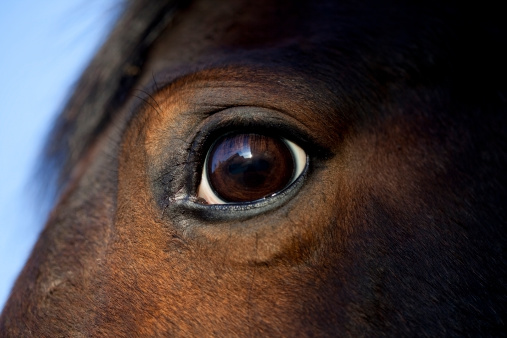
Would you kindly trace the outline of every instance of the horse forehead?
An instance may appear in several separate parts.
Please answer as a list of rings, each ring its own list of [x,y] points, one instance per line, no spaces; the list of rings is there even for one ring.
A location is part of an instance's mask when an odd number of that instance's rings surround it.
[[[316,44],[322,45],[339,40],[343,48],[347,48],[347,32],[353,25],[356,32],[362,30],[356,26],[365,24],[369,19],[368,26],[373,21],[371,15],[372,9],[367,7],[354,8],[331,1],[321,0],[312,2],[300,1],[289,2],[285,1],[223,1],[219,3],[207,0],[193,1],[191,6],[179,14],[174,24],[169,26],[152,48],[146,67],[154,71],[167,67],[167,64],[196,62],[202,60],[206,62],[229,55],[239,50],[262,50],[267,54],[296,43],[301,48],[308,47],[314,54],[320,52],[314,48]],[[374,16],[378,22],[381,16]],[[271,56],[266,54],[265,59]]]
[[[151,82],[155,76],[171,68],[194,65],[198,68],[221,63],[225,66],[242,58],[244,63],[250,58],[279,67],[290,65],[312,78],[320,77],[332,87],[346,87],[363,86],[355,92],[363,91],[367,87],[372,88],[379,83],[371,83],[371,69],[376,69],[376,78],[383,78],[386,71],[385,79],[409,76],[424,64],[436,59],[433,54],[444,53],[431,45],[429,39],[420,38],[421,31],[425,31],[426,18],[445,15],[445,11],[437,8],[421,10],[417,5],[403,4],[388,5],[377,2],[364,1],[349,3],[324,0],[312,1],[224,1],[197,0],[179,14],[174,23],[168,26],[152,46],[143,66],[143,72],[139,84],[144,87]],[[437,30],[439,20],[432,20],[432,27]],[[446,37],[432,36],[442,44]],[[413,50],[419,53],[414,57]]]
[[[187,74],[208,68],[225,68],[231,65],[248,64],[253,71],[263,66],[271,67],[274,72],[283,68],[297,75],[300,87],[306,80],[319,95],[336,106],[355,106],[345,101],[368,102],[369,91],[375,87],[364,63],[372,61],[358,57],[365,45],[357,46],[358,37],[351,37],[350,30],[368,37],[372,31],[361,26],[382,26],[387,21],[380,15],[374,15],[375,10],[367,6],[340,3],[322,0],[312,2],[300,1],[289,2],[285,1],[223,1],[219,3],[207,0],[194,1],[186,10],[178,14],[176,21],[165,30],[151,48],[142,70],[139,87],[149,88],[147,92],[154,92],[151,87],[159,88],[159,84],[168,81],[158,81],[157,77],[178,77],[182,72]],[[344,115],[350,115],[350,120],[360,120],[363,116],[357,111],[343,111],[337,116],[329,114],[336,121],[343,121]],[[363,56],[376,48],[369,46]],[[281,78],[290,78],[279,71]],[[396,26],[391,30],[400,31]],[[389,55],[383,55],[386,60]]]

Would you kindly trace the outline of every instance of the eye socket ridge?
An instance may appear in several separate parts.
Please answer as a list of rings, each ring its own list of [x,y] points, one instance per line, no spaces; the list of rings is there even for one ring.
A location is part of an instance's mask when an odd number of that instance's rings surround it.
[[[308,157],[305,151],[298,145],[284,138],[262,134],[254,132],[244,131],[240,132],[231,132],[216,139],[209,149],[202,167],[201,179],[197,192],[197,198],[205,204],[217,205],[224,204],[246,204],[255,203],[261,200],[270,198],[280,194],[292,185],[308,166]]]

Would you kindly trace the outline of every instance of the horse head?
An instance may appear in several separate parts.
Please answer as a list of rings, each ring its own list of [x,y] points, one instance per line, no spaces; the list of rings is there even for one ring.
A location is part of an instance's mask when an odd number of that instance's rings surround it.
[[[499,12],[438,2],[316,1],[140,1],[130,1],[108,40],[83,75],[55,127],[48,146],[48,163],[58,166],[60,196],[41,235],[14,288],[0,320],[0,331],[8,336],[113,336],[214,335],[218,336],[375,335],[472,335],[504,333],[505,289],[506,145],[505,31]]]

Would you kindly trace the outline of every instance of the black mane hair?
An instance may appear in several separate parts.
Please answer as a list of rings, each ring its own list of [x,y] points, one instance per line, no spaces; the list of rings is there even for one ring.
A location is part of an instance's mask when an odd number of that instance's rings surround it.
[[[80,159],[111,120],[134,88],[147,53],[152,43],[171,22],[179,8],[183,8],[186,1],[178,0],[159,0],[155,1],[127,0],[123,5],[123,11],[106,41],[91,61],[76,84],[72,94],[57,119],[51,131],[43,152],[44,159],[41,170],[44,176],[49,176],[48,180],[43,180],[49,185],[55,185],[57,195],[61,192],[69,178],[72,170]]]

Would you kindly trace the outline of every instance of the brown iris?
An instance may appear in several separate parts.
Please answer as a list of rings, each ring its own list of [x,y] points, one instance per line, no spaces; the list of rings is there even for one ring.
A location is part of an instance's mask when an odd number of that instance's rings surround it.
[[[219,197],[227,202],[246,202],[260,199],[278,192],[283,189],[290,183],[295,171],[295,164],[292,153],[284,141],[276,138],[257,134],[235,134],[225,136],[217,141],[211,150],[208,156],[207,170],[209,183]]]

